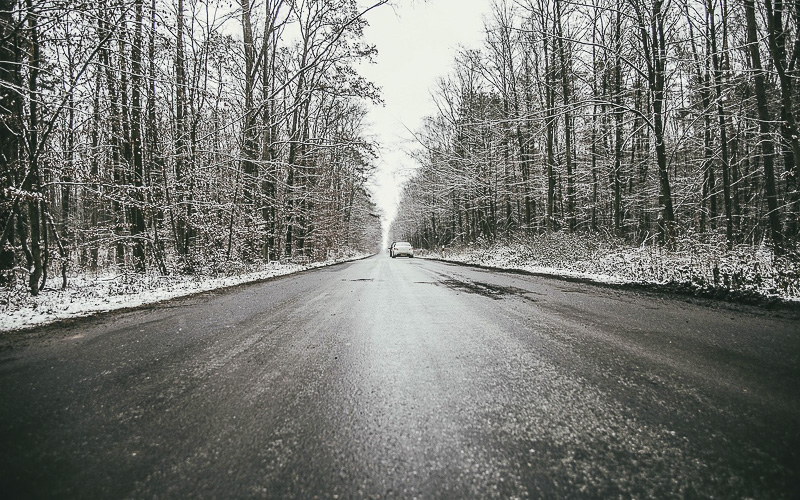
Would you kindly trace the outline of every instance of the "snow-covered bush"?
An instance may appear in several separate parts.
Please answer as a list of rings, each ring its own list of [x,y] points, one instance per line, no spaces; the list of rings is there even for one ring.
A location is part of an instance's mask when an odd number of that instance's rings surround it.
[[[722,238],[702,238],[696,235],[685,236],[664,247],[651,240],[637,247],[610,235],[553,232],[491,244],[482,241],[463,248],[449,248],[443,258],[492,267],[521,269],[532,272],[585,277],[603,281],[667,285],[672,288],[718,295],[734,294],[800,300],[800,254],[796,251],[784,256],[775,256],[768,246],[738,246],[729,250]],[[443,257],[437,253],[432,253],[431,257]]]

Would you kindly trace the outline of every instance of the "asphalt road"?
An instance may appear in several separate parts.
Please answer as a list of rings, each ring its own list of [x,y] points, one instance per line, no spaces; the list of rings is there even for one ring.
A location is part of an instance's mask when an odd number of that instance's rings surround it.
[[[800,322],[797,318],[716,304],[416,259],[390,259],[386,255],[130,311],[0,337],[0,494],[4,498],[538,498],[649,497],[792,498],[800,491]]]

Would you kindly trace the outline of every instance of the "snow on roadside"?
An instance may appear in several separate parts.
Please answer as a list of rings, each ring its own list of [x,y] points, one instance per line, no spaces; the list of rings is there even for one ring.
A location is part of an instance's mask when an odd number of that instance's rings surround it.
[[[346,258],[305,264],[271,262],[252,272],[222,277],[183,276],[179,275],[164,276],[127,274],[82,275],[70,278],[68,288],[64,290],[52,288],[61,280],[57,277],[51,278],[50,285],[36,297],[31,297],[22,286],[0,290],[0,332],[24,329],[47,324],[61,320],[88,316],[98,313],[151,304],[203,292],[295,273],[306,270],[364,258],[369,254],[357,254]]]
[[[538,265],[532,262],[524,262],[514,256],[514,252],[508,248],[500,248],[498,254],[493,254],[487,250],[464,250],[440,252],[429,252],[420,256],[424,258],[430,258],[448,261],[507,270],[523,271],[535,274],[568,278],[583,279],[606,284],[623,284],[633,282],[622,277],[611,274],[602,274],[571,269],[565,265],[560,267]]]
[[[460,248],[447,249],[443,252],[429,252],[419,256],[501,269],[518,270],[557,277],[577,278],[600,283],[661,285],[698,294],[708,294],[720,297],[748,297],[770,300],[776,299],[800,304],[800,262],[786,258],[778,259],[766,248],[742,247],[729,250],[722,244],[700,244],[696,242],[681,242],[678,249],[668,250],[658,246],[628,246],[617,241],[598,238],[593,240],[559,233],[555,233],[521,241],[491,244],[481,243]]]

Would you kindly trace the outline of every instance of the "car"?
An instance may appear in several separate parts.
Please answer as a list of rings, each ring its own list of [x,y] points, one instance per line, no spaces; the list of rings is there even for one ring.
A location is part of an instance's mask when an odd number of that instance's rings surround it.
[[[414,250],[411,244],[407,242],[397,242],[392,245],[390,251],[390,255],[393,259],[399,256],[406,256],[410,258],[414,258]]]

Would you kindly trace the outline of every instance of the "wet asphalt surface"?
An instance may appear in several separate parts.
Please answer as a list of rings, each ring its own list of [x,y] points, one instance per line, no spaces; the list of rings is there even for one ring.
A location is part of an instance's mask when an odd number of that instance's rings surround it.
[[[641,497],[796,498],[800,484],[800,322],[795,317],[719,304],[414,259],[390,259],[386,255],[135,310],[0,337],[0,491],[4,498],[550,498]]]

